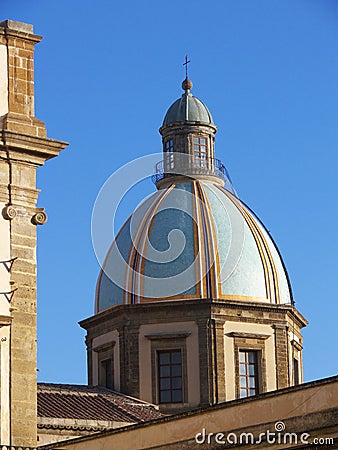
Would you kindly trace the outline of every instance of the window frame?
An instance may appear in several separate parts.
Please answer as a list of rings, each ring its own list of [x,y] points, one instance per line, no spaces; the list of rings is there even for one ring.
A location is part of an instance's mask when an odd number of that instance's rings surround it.
[[[298,385],[303,383],[302,357],[302,351],[303,347],[299,341],[296,341],[294,338],[290,340],[290,360],[289,358],[290,369],[289,373],[290,381],[294,385]],[[302,339],[299,336],[298,339]]]
[[[190,331],[189,333],[169,334],[166,336],[161,335],[147,336],[146,337],[151,340],[151,356],[152,374],[151,378],[152,388],[152,398],[153,403],[163,406],[169,405],[173,405],[173,407],[184,404],[188,402],[187,358],[186,337],[190,335]],[[182,358],[182,402],[176,403],[160,403],[159,388],[158,365],[157,356],[157,352],[163,350],[180,350]]]
[[[164,142],[165,164],[165,170],[170,170],[174,169],[175,165],[174,156],[174,138],[170,138],[165,141]]]
[[[238,365],[239,387],[239,398],[244,398],[256,395],[260,392],[259,379],[259,351],[251,349],[238,349]],[[250,366],[254,367],[253,368],[253,375],[250,374]],[[254,379],[254,386],[251,386],[250,380]],[[244,356],[244,363],[241,359],[241,354],[245,355]],[[242,391],[246,391],[246,395],[243,396],[241,395]],[[243,378],[245,381],[245,385],[242,385],[241,381]],[[244,367],[244,373],[242,373],[241,368]],[[254,391],[253,393],[250,391]],[[252,358],[249,357],[252,356]],[[252,359],[252,361],[249,360]]]
[[[104,387],[108,389],[114,390],[115,386],[115,381],[114,358],[114,350],[115,342],[110,342],[99,346],[93,349],[97,354],[97,381],[99,386]],[[107,364],[106,361],[110,361],[111,371],[111,382],[107,384],[107,367],[102,367]]]
[[[299,359],[294,356],[293,357],[292,367],[293,371],[293,382],[294,386],[301,384],[300,381],[300,364]]]
[[[192,137],[193,143],[193,156],[194,166],[203,169],[208,169],[209,163],[208,159],[209,157],[209,152],[208,137],[203,135],[195,135]],[[200,141],[204,140],[204,143]]]
[[[258,374],[257,372],[258,380],[258,395],[267,391],[267,367],[266,352],[265,341],[272,335],[265,335],[257,333],[235,332],[231,332],[226,334],[233,339],[234,358],[235,380],[235,388],[236,398],[240,398],[240,390],[239,367],[239,350],[257,351]]]
[[[174,349],[162,349],[156,351],[157,371],[157,380],[158,384],[157,388],[158,392],[158,403],[162,405],[165,404],[183,403],[183,357],[181,348]],[[161,376],[161,367],[162,368],[169,367],[169,376]],[[169,388],[167,389],[161,387],[161,380],[169,380]],[[161,355],[169,355],[169,363],[161,363]],[[162,400],[161,397],[162,392],[168,392],[170,399],[167,401]],[[180,367],[180,375],[174,375],[173,368],[177,366]],[[180,387],[176,389],[173,385],[173,380],[180,380]],[[173,359],[173,355],[179,354],[179,363],[175,363]],[[179,391],[180,395],[180,399],[175,401],[174,397],[174,393]]]
[[[108,358],[100,359],[99,362],[99,386],[104,387],[108,389],[114,390],[114,369],[113,358],[111,357],[106,357]],[[110,365],[110,371],[109,369],[108,365],[109,367]]]

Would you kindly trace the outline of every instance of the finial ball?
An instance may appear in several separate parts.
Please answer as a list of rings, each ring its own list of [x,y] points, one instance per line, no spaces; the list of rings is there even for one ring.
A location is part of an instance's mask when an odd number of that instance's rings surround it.
[[[193,85],[191,80],[187,77],[186,77],[184,81],[182,83],[182,89],[186,91],[191,90]]]

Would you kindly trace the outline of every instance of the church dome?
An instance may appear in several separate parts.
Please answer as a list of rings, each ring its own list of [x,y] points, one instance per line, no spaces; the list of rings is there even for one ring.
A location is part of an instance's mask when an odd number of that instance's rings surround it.
[[[185,91],[181,98],[177,99],[169,108],[165,116],[163,123],[163,127],[167,126],[171,124],[185,122],[197,122],[207,124],[214,125],[212,117],[207,107],[202,101],[195,97],[189,92],[192,87],[192,82],[187,78],[182,82],[182,87]]]
[[[225,299],[260,302],[279,304],[291,302],[291,291],[286,270],[277,248],[268,232],[253,212],[234,195],[215,183],[196,180],[174,183],[151,195],[126,221],[110,248],[97,283],[96,312],[118,304],[128,304],[174,300],[205,299]]]

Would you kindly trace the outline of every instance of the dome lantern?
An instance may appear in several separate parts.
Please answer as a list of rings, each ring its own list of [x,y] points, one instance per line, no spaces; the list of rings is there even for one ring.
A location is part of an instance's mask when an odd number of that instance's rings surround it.
[[[181,97],[174,102],[169,108],[164,118],[162,126],[159,131],[162,136],[163,150],[163,160],[158,163],[156,167],[156,174],[154,181],[158,189],[168,186],[174,179],[183,181],[187,179],[191,179],[208,180],[223,185],[227,176],[225,166],[215,156],[214,144],[217,128],[207,107],[201,100],[191,94],[193,84],[186,72],[186,77],[182,83],[182,88],[184,92]]]

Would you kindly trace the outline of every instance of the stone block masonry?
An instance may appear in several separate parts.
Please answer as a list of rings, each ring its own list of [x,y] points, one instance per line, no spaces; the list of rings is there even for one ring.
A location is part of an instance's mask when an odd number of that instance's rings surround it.
[[[42,38],[34,34],[32,25],[7,20],[0,23],[0,147],[0,222],[1,232],[0,261],[11,261],[11,265],[0,269],[6,283],[3,287],[8,295],[1,295],[0,302],[2,317],[9,320],[0,322],[0,332],[3,327],[9,327],[8,338],[8,347],[1,346],[1,410],[0,443],[4,445],[35,447],[37,443],[37,432],[36,323],[36,225],[46,222],[46,216],[42,209],[37,207],[38,191],[36,187],[36,169],[49,159],[58,155],[60,151],[66,147],[67,143],[47,138],[44,124],[34,116],[34,47]]]

